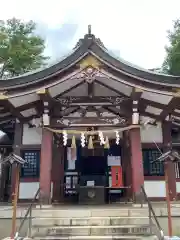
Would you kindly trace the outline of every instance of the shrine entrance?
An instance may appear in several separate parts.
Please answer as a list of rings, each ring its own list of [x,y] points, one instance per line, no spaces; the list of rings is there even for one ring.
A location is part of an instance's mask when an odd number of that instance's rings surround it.
[[[67,163],[65,164],[69,169],[65,168],[65,195],[67,202],[71,203],[84,204],[101,204],[124,201],[126,194],[124,190],[124,181],[123,170],[121,160],[121,150],[120,146],[111,144],[110,149],[105,149],[101,146],[95,146],[94,149],[83,148],[79,146],[75,149],[67,148]],[[77,157],[75,157],[75,152],[77,153]]]

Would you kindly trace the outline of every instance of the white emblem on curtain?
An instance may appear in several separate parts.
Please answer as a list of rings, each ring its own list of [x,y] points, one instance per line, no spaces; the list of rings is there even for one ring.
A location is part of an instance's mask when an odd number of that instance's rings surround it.
[[[75,148],[68,147],[67,150],[67,156],[68,166],[68,170],[75,170],[75,162],[77,159],[77,151],[76,153],[77,149]]]
[[[121,166],[121,157],[119,156],[108,156],[107,158],[108,162],[108,166]]]

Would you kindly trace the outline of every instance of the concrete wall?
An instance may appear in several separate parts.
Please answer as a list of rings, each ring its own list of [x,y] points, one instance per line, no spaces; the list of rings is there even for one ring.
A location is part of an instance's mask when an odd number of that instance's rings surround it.
[[[176,189],[177,193],[180,193],[180,182],[176,182]]]
[[[159,198],[164,197],[166,196],[165,183],[165,181],[145,181],[144,184],[145,190],[147,194],[148,197],[155,197]]]
[[[148,197],[159,198],[164,197],[166,196],[165,187],[165,181],[161,180],[157,181],[146,181],[144,182],[145,190],[148,196]],[[19,199],[32,199],[37,191],[39,187],[39,182],[21,182],[20,184]],[[177,193],[180,193],[180,182],[177,182],[176,185],[177,189]],[[51,195],[53,191],[53,182],[51,185]]]
[[[39,188],[39,182],[20,182],[19,191],[19,199],[24,200],[29,199],[33,199],[36,193]],[[51,197],[52,199],[53,189],[53,181],[51,184]]]
[[[162,130],[161,123],[157,123],[159,124],[156,126],[149,126],[145,128],[143,127],[141,127],[141,142],[144,143],[153,143],[155,141],[157,143],[162,143],[163,141]]]
[[[30,127],[26,124],[23,125],[23,129],[22,144],[25,145],[30,145],[41,144],[42,136],[42,128],[28,128]]]
[[[156,198],[166,197],[165,183],[166,182],[162,180],[159,180],[155,181],[145,181],[144,184],[145,190],[149,198],[150,197],[158,197]],[[180,193],[180,182],[176,182],[176,185],[177,193]]]

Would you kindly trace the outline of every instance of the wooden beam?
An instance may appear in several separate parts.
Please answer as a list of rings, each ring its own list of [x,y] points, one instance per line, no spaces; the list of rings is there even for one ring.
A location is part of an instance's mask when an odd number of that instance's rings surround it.
[[[56,104],[60,103],[62,106],[78,105],[82,105],[82,104],[87,106],[90,105],[96,105],[94,106],[102,105],[111,106],[109,105],[117,106],[127,103],[132,102],[133,99],[137,99],[139,102],[140,104],[142,101],[143,105],[148,106],[148,105],[154,107],[161,109],[163,109],[167,106],[164,104],[162,104],[145,99],[141,98],[141,94],[143,93],[137,92],[133,92],[130,98],[129,97],[117,96],[94,96],[91,98],[90,98],[87,96],[81,96],[75,97],[77,96],[67,97],[62,97],[55,100],[54,101],[55,105]]]
[[[180,118],[180,113],[178,113],[174,111],[173,110],[172,115],[177,117]]]
[[[118,129],[122,127],[126,127],[130,125],[129,123],[123,124],[125,123],[121,124],[112,125],[104,123],[98,124],[94,123],[88,124],[83,124],[82,126],[78,125],[76,125],[72,124],[67,126],[68,125],[59,124],[61,123],[53,125],[52,126],[52,121],[51,123],[51,127],[54,129],[73,129],[71,130],[77,129],[75,130],[79,129],[82,130],[82,128],[95,127],[102,128],[106,127],[104,128],[110,127],[108,128],[113,128],[113,130]]]
[[[97,114],[97,116],[102,115],[100,114],[107,111],[111,113],[112,113],[117,116],[122,117],[129,119],[132,115],[132,112],[127,109],[131,109],[131,106],[128,104],[122,106],[120,106],[120,109],[115,106],[101,106],[101,107],[97,109],[93,106],[90,107],[94,108],[91,110],[94,111],[93,109],[94,109],[98,110],[99,114]],[[154,119],[160,121],[162,120],[160,116],[159,115],[155,115],[144,111],[146,110],[141,106],[140,105],[139,110],[140,115],[149,117]],[[77,111],[78,112],[84,112],[84,113],[89,109],[83,109],[82,107],[76,106],[77,108],[77,110],[74,108],[72,113]],[[62,112],[60,117],[59,115],[59,119],[65,113],[66,112]],[[83,114],[79,119],[84,117],[85,114]],[[64,110],[62,111],[67,111],[68,109],[68,108]],[[57,117],[56,115],[55,117]]]
[[[115,125],[114,121],[117,117],[83,117],[85,118],[77,117],[66,117],[62,118],[51,118],[51,127],[59,127],[70,126],[78,124],[83,126],[87,125],[90,126],[95,124],[96,126],[101,125],[113,126],[113,127],[118,125],[119,126],[124,126],[128,125],[128,121],[125,120],[127,119],[123,119],[123,121],[116,124]]]
[[[132,114],[132,118],[131,120],[132,124],[139,124],[139,119],[140,121],[139,115],[140,117],[139,110],[139,101],[143,92],[141,89],[137,88],[133,88],[133,90],[131,94],[132,104],[132,109],[131,107]]]
[[[16,110],[22,115],[21,111],[22,112],[29,109],[33,108],[37,109],[35,108],[39,107],[40,103],[40,100],[38,100],[27,104],[21,105],[23,106],[16,107]],[[8,110],[4,105],[4,108],[3,106],[1,110],[0,108],[0,114],[4,114],[11,111],[9,109]],[[1,101],[0,99],[0,103],[1,105]],[[39,112],[39,109],[38,110]]]
[[[0,99],[0,106],[5,107],[3,108],[7,109],[7,112],[10,112],[14,118],[18,119],[21,123],[22,122],[24,121],[24,116],[20,113],[18,109],[15,109],[17,108],[13,106],[8,100],[9,99]],[[11,120],[12,117],[5,117],[3,118],[1,119],[7,119]]]
[[[67,106],[82,105],[86,106],[95,105],[99,106],[100,105],[119,105],[119,104],[124,102],[127,101],[128,98],[121,97],[115,96],[94,96],[91,98],[88,97],[90,96],[73,96],[71,97],[62,97],[55,100],[54,99],[55,104],[59,104],[58,103],[62,106]]]
[[[140,116],[143,116],[151,118],[157,121],[162,121],[162,117],[161,119],[160,115],[156,115],[148,112],[142,111],[141,109],[139,110]]]
[[[61,111],[60,112],[60,117],[67,116],[76,112],[80,109],[80,106],[76,107],[75,107],[70,110],[69,109],[71,108],[67,108]]]
[[[47,89],[44,88],[37,91],[38,96],[39,95],[41,103],[42,109],[46,108],[47,109],[50,111],[51,108],[53,104],[53,103],[52,99],[53,100],[50,95]]]
[[[56,118],[61,119],[64,115],[66,117],[70,114],[78,111],[79,107],[75,107],[77,108],[73,109],[69,112],[66,111],[69,109],[67,109],[60,111],[59,115],[55,114],[56,115],[50,115],[50,118]],[[43,116],[39,113],[38,115],[35,115],[28,117],[25,118],[24,122],[28,122],[32,120],[34,118],[39,118]]]
[[[147,108],[146,102],[141,99],[138,106],[138,109],[141,116],[146,116],[157,120],[158,121],[162,121],[162,119],[160,115],[156,115],[152,113],[146,112],[146,108]]]
[[[92,99],[94,95],[94,82],[90,82],[92,83],[88,83],[88,96]]]
[[[101,108],[92,107],[94,108],[94,112],[96,112],[98,118],[102,116],[100,115],[104,114],[102,113],[105,112],[105,109],[104,109],[100,107]]]
[[[167,108],[165,107],[168,105],[160,103],[146,99],[142,98],[140,99],[140,103],[143,102],[143,104],[147,106],[150,106],[161,109]]]
[[[45,88],[38,90],[37,93],[39,96],[41,101],[45,102],[52,103],[52,99],[47,89]]]
[[[77,112],[81,113],[81,117],[84,118],[87,112],[87,109],[85,108],[80,107],[79,111]]]
[[[75,89],[84,84],[86,81],[85,80],[81,82],[76,84],[77,85],[75,85],[64,91],[56,96],[55,97],[55,98],[59,98],[70,92]]]
[[[95,120],[99,119],[102,120],[106,118],[107,119],[112,120],[116,118],[116,116],[112,117],[103,117],[101,116],[100,118],[94,117],[82,117],[84,118],[80,117],[73,117],[63,116],[65,117],[60,118],[62,117],[54,117],[53,119],[57,120],[62,119],[73,120],[77,121],[75,120],[84,120],[82,119],[89,120]]]
[[[45,88],[43,88],[37,91],[38,96],[39,95],[41,102],[41,109],[42,109],[41,113],[43,125],[48,126],[50,123],[50,116],[52,115],[50,111],[51,111],[52,103],[52,99],[50,95],[49,94],[48,90]]]
[[[115,108],[117,107],[111,108],[106,106],[105,108],[103,105],[102,109],[103,108],[108,111],[116,115],[117,116],[121,117],[125,117],[129,119],[130,115],[131,117],[131,112],[127,110],[126,110],[122,107],[119,108],[121,109]]]
[[[20,112],[33,108],[34,108],[38,107],[36,106],[40,104],[40,100],[38,100],[36,101],[22,105],[23,106],[16,107],[16,109]]]
[[[16,120],[16,117],[12,115],[8,116],[2,117],[0,119],[0,124],[3,123],[11,121]]]
[[[140,100],[143,92],[143,90],[139,88],[133,88],[131,95],[131,99],[137,101],[139,101]]]
[[[120,96],[118,97],[123,96],[128,98],[128,96],[121,92],[116,89],[114,89],[114,88],[109,86],[104,83],[101,82],[96,79],[95,82],[96,83],[97,83],[102,86],[117,94],[117,96]]]
[[[169,115],[173,113],[177,106],[178,107],[180,104],[180,97],[173,97],[169,103],[163,110],[160,115],[161,118],[164,119]]]

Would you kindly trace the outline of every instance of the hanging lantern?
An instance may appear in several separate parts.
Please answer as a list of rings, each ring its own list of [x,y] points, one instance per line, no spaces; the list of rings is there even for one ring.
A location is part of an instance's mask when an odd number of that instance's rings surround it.
[[[73,135],[72,139],[71,148],[76,148],[76,139],[74,135]]]
[[[32,120],[32,125],[35,126],[36,126],[36,119],[34,117]]]
[[[50,118],[48,114],[49,113],[44,113],[43,116],[43,122],[44,126],[46,126],[50,125]]]
[[[93,143],[92,136],[89,137],[88,149],[93,149],[94,147],[93,148]]]
[[[132,119],[132,124],[139,124],[139,113],[137,112],[133,112]]]
[[[110,148],[109,141],[108,137],[106,136],[104,147],[105,149],[109,149]]]
[[[85,135],[82,131],[81,136],[81,146],[84,147],[85,147],[85,143],[86,139],[85,140]]]
[[[100,140],[100,145],[104,145],[105,143],[105,142],[102,131],[98,131],[98,133]]]
[[[116,131],[116,144],[119,145],[120,140],[120,136],[118,131]]]
[[[67,144],[68,136],[67,138],[67,133],[64,129],[63,134],[63,145],[66,146]]]

